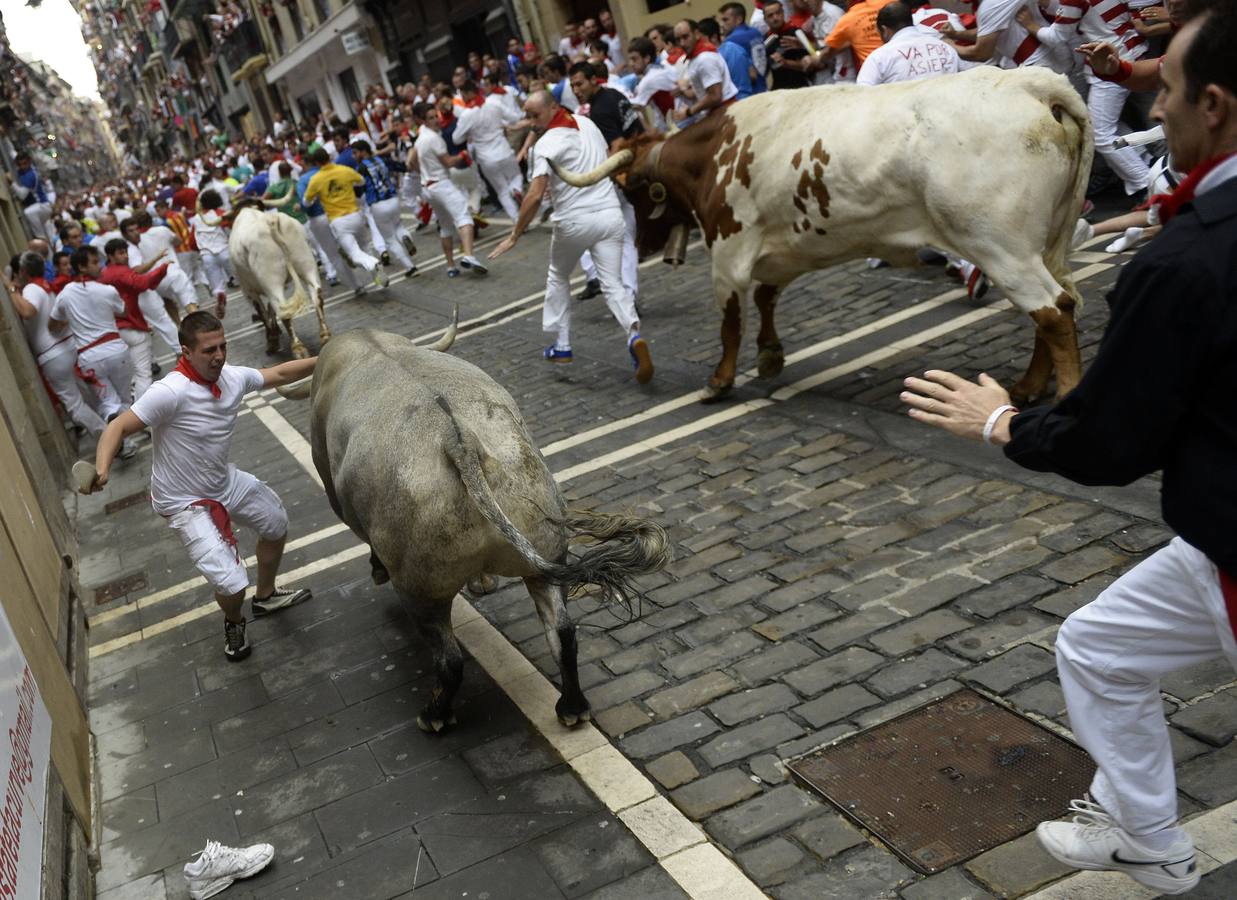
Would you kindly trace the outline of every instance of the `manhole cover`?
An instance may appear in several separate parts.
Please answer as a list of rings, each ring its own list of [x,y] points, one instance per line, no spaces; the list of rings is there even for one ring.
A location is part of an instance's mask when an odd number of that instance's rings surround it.
[[[138,572],[121,578],[109,583],[99,586],[95,590],[95,599],[96,605],[100,605],[125,595],[133,591],[144,589],[147,585],[146,573]]]
[[[106,515],[149,501],[149,496],[148,491],[144,490],[117,499],[106,504],[104,510]]]
[[[1061,817],[1071,799],[1081,796],[1088,789],[1095,767],[1087,753],[1075,744],[970,690],[963,690],[787,765],[795,775],[880,839],[920,872],[932,874],[1029,832],[1039,821]]]

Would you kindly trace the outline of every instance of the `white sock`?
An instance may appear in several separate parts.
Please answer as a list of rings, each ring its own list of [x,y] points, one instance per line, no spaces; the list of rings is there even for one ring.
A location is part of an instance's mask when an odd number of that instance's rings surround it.
[[[1162,852],[1174,843],[1184,839],[1188,839],[1188,835],[1178,826],[1171,827],[1147,834],[1130,836],[1138,843],[1152,852]]]

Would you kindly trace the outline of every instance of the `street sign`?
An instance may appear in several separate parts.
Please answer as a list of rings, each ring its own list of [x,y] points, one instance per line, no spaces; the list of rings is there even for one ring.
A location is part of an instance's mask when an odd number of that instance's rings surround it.
[[[354,55],[370,48],[370,44],[367,33],[363,30],[352,30],[341,33],[341,38],[345,53],[349,55]]]

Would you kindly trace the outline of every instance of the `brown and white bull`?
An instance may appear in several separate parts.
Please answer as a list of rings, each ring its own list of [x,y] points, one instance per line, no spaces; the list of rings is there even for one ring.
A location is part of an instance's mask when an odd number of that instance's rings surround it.
[[[1055,367],[1059,396],[1074,387],[1081,375],[1073,312],[1080,299],[1066,263],[1071,234],[1082,207],[1093,147],[1086,107],[1066,79],[1040,68],[1009,70],[980,67],[958,75],[876,87],[836,86],[762,93],[732,105],[671,136],[645,135],[625,141],[603,166],[591,173],[558,172],[566,180],[583,185],[613,174],[637,210],[641,254],[666,249],[668,262],[682,255],[688,225],[698,225],[711,252],[714,295],[722,316],[722,358],[701,396],[705,402],[723,397],[734,385],[746,297],[751,287],[762,321],[757,339],[759,375],[768,378],[780,373],[785,358],[773,321],[778,293],[802,274],[850,259],[875,256],[899,265],[913,265],[920,247],[948,250],[977,264],[1035,324],[1035,348],[1028,371],[1011,392],[1021,400],[1041,396]]]
[[[452,600],[461,589],[488,574],[521,577],[533,599],[561,675],[561,694],[556,710],[561,722],[571,726],[589,717],[589,708],[578,681],[575,628],[563,603],[569,591],[586,584],[600,585],[605,595],[625,602],[636,593],[630,579],[662,568],[669,560],[668,536],[658,525],[635,517],[567,509],[558,486],[529,435],[513,397],[477,367],[445,353],[454,335],[453,329],[433,348],[419,347],[403,336],[370,330],[349,331],[330,342],[320,354],[312,380],[280,391],[290,397],[312,396],[310,438],[313,458],[333,510],[370,549],[375,583],[391,581],[429,644],[438,678],[429,703],[416,721],[426,731],[439,731],[452,722],[452,701],[462,677],[462,656],[451,625]],[[583,540],[591,545],[578,557],[568,553],[568,542]]]
[[[268,353],[278,353],[280,348],[279,322],[282,322],[290,338],[292,356],[305,359],[309,352],[294,331],[293,318],[303,312],[311,297],[318,317],[320,341],[324,344],[330,339],[331,333],[325,321],[324,300],[316,261],[300,224],[287,215],[268,213],[261,200],[254,198],[243,198],[235,201],[233,222],[229,239],[229,255],[242,293],[250,300],[266,331]],[[285,285],[291,279],[293,294],[285,299]]]

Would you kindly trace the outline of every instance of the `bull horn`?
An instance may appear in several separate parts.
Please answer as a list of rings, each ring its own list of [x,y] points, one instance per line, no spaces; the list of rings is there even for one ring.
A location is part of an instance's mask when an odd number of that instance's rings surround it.
[[[650,214],[649,217],[650,220],[657,220],[665,213],[665,203],[658,203]]]
[[[551,161],[552,167],[561,180],[573,187],[582,188],[593,185],[610,176],[619,170],[631,164],[634,159],[634,153],[628,149],[623,149],[611,155],[600,165],[592,171],[585,173],[580,173],[564,169]]]
[[[428,347],[428,349],[439,352],[446,352],[452,346],[457,334],[458,328],[458,303],[453,310],[453,317],[451,322],[440,339],[436,342]]]
[[[312,375],[291,384],[278,387],[276,389],[279,394],[286,399],[295,400],[304,400],[309,398],[311,394],[312,382]]]

